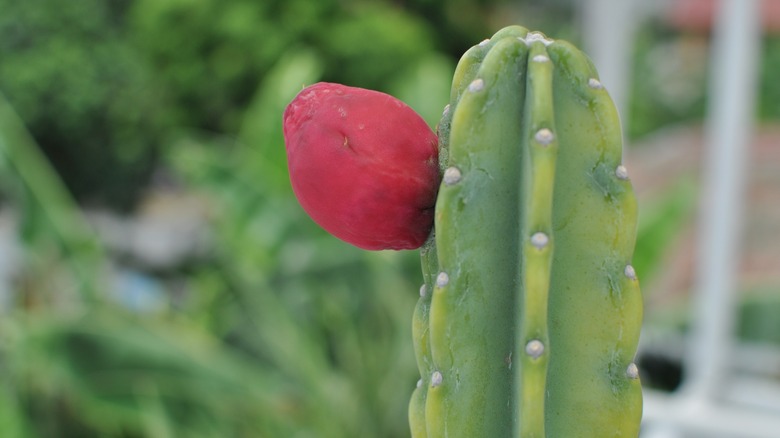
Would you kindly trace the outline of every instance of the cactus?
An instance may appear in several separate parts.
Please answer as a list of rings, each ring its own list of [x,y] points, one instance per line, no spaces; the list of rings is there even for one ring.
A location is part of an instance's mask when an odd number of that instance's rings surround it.
[[[641,388],[634,362],[641,321],[641,298],[636,273],[630,264],[636,233],[636,203],[625,167],[621,164],[622,140],[618,115],[590,60],[570,43],[552,40],[518,26],[510,26],[465,52],[454,75],[451,99],[439,126],[440,169],[443,175],[436,204],[434,234],[421,249],[424,282],[413,318],[414,345],[421,377],[410,401],[409,415],[413,438],[472,437],[637,437],[642,410]]]

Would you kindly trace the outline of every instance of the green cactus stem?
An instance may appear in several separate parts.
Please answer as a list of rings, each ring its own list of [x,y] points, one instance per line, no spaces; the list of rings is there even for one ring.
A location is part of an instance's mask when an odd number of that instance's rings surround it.
[[[450,102],[439,126],[442,181],[436,205],[434,237],[421,249],[424,283],[414,316],[413,333],[421,378],[409,404],[410,422],[413,438],[534,437],[638,437],[642,406],[640,382],[634,362],[642,314],[637,276],[631,265],[636,229],[636,202],[626,170],[621,163],[622,141],[618,115],[590,60],[572,45],[512,25],[465,52],[456,70]]]

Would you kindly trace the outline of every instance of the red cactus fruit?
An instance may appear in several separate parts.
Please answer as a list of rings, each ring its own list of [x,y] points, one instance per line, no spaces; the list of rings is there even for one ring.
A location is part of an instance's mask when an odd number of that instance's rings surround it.
[[[314,221],[331,234],[360,248],[372,250],[419,248],[426,240],[432,227],[434,206],[439,182],[437,137],[421,117],[400,100],[380,92],[330,83],[317,83],[302,90],[287,107],[284,114],[284,132],[290,177],[293,189],[301,205]]]

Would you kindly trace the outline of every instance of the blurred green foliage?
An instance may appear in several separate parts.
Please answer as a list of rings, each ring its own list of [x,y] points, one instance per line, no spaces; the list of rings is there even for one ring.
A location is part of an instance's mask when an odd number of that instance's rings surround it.
[[[627,135],[631,138],[639,138],[665,126],[688,123],[702,119],[704,113],[707,63],[706,58],[706,40],[697,36],[687,38],[656,22],[650,22],[641,27],[637,33],[631,81],[631,94]]]
[[[57,0],[0,1],[0,85],[73,194],[82,202],[129,210],[142,191],[167,144],[167,135],[184,128],[234,135],[258,83],[285,54],[300,48],[316,51],[323,63],[323,80],[385,90],[401,75],[415,70],[437,52],[435,27],[416,15],[414,8],[402,8],[388,1],[234,0],[74,0],[64,9]],[[460,39],[439,38],[451,45],[466,46],[483,35],[464,34]],[[432,7],[444,1],[420,2]],[[448,60],[446,68],[454,69],[454,60]]]
[[[136,193],[127,187],[137,186],[147,179],[154,162],[154,149],[159,146],[164,114],[157,102],[156,89],[159,85],[140,54],[124,40],[123,20],[128,1],[76,0],[63,7],[57,0],[32,0],[28,1],[0,0],[0,87],[24,120],[66,181],[70,190],[87,202],[109,202],[116,207],[129,207]]]
[[[747,294],[744,299],[740,304],[740,311],[737,323],[737,332],[740,338],[757,343],[768,343],[780,345],[780,318],[777,317],[780,312],[780,294],[775,290],[764,288],[765,289],[754,290]]]
[[[406,401],[416,379],[408,324],[420,275],[415,254],[368,254],[331,239],[305,216],[292,196],[287,178],[280,119],[284,106],[303,85],[323,79],[398,90],[434,124],[447,97],[454,61],[435,53],[428,24],[392,4],[367,2],[347,8],[337,1],[75,1],[63,10],[53,1],[10,2],[0,1],[0,86],[33,134],[28,135],[9,107],[0,107],[3,195],[20,210],[25,262],[11,312],[0,327],[0,428],[7,437],[280,437],[407,436]],[[159,162],[175,170],[188,186],[213,202],[214,251],[207,259],[183,269],[185,295],[168,297],[168,310],[149,315],[131,314],[107,299],[105,292],[114,287],[111,267],[68,192],[81,201],[128,208],[142,191],[144,180]],[[38,149],[37,142],[67,184],[67,192]]]
[[[213,230],[218,245],[208,259],[188,268],[186,293],[176,299],[170,295],[168,310],[153,315],[133,315],[97,294],[71,295],[65,307],[56,294],[23,293],[19,309],[3,321],[0,348],[2,387],[0,420],[12,436],[223,437],[332,437],[355,436],[398,437],[407,435],[406,410],[408,393],[417,379],[411,347],[409,321],[420,277],[418,261],[413,253],[367,253],[332,239],[309,220],[291,195],[284,163],[279,113],[304,83],[314,82],[322,71],[322,63],[312,51],[289,52],[270,72],[253,98],[237,138],[188,133],[174,141],[167,158],[193,189],[213,202]],[[55,204],[61,207],[53,216],[73,215],[79,221],[75,204],[56,189],[34,191],[37,201],[26,212],[25,220],[47,222],[51,213],[45,206]],[[0,146],[23,145],[28,153],[36,149],[7,110],[1,112]],[[59,186],[45,166],[22,166],[15,179],[34,187]],[[89,259],[79,255],[80,239],[57,237],[60,255],[72,254],[81,263]],[[108,287],[101,265],[92,265],[91,280],[85,287],[97,291]],[[63,265],[76,285],[83,277],[79,265]],[[19,163],[19,152],[5,148],[5,162]],[[27,245],[30,252],[38,252],[44,244],[40,238]],[[20,159],[34,162],[40,155]],[[46,223],[41,230],[56,228]]]
[[[780,36],[775,35],[765,38],[761,56],[760,86],[758,115],[763,120],[776,120],[780,119],[780,81],[778,81],[778,73],[780,70]]]
[[[628,118],[629,138],[640,138],[664,127],[681,124],[696,123],[704,118],[706,109],[708,92],[709,43],[708,36],[699,33],[676,30],[657,20],[649,20],[641,26],[636,38],[631,83],[631,98]],[[759,92],[757,96],[757,117],[761,120],[780,120],[780,83],[777,79],[777,73],[780,69],[780,35],[770,34],[763,37],[758,82]]]
[[[651,279],[655,277],[669,247],[686,227],[693,220],[697,205],[698,185],[690,176],[684,176],[674,183],[671,189],[666,191],[657,199],[642,205],[637,232],[636,249],[631,265],[646,278]]]

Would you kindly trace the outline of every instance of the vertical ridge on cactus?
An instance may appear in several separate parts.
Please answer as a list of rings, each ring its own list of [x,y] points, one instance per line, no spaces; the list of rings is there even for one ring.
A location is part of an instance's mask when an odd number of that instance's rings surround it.
[[[413,316],[413,337],[422,382],[415,390],[408,410],[413,437],[637,437],[642,407],[638,370],[633,362],[641,320],[641,300],[636,272],[631,266],[636,227],[636,204],[626,169],[621,164],[621,135],[618,115],[591,62],[575,46],[511,25],[465,52],[455,71],[451,99],[439,127],[440,169],[444,176],[436,203],[434,237],[421,249],[425,294],[421,296]]]

